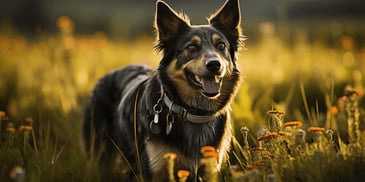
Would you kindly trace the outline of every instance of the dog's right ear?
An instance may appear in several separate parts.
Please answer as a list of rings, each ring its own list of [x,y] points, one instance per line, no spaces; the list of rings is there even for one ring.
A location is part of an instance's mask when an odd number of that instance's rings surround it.
[[[155,26],[155,27],[157,34],[157,42],[158,40],[156,47],[158,50],[162,50],[168,47],[170,41],[171,41],[175,38],[183,31],[189,29],[190,25],[189,26],[189,21],[187,17],[183,15],[178,15],[169,5],[162,1],[158,0],[156,4]]]

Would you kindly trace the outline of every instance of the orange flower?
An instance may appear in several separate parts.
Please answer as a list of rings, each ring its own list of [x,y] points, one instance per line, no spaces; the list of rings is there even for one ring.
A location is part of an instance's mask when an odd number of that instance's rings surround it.
[[[31,131],[33,129],[32,126],[22,125],[19,126],[19,131]]]
[[[214,151],[215,152],[208,151],[210,152],[207,152],[203,153],[203,157],[206,158],[214,158],[218,159],[219,158],[219,154],[218,153]]]
[[[352,50],[354,47],[354,41],[352,37],[348,36],[342,36],[340,40],[342,48],[346,50]]]
[[[279,135],[278,134],[277,132],[271,132],[269,133],[264,136],[258,138],[257,140],[260,141],[267,141],[275,138]]]
[[[362,90],[358,89],[354,89],[354,91],[358,96],[362,96]]]
[[[212,146],[203,146],[200,151],[201,154],[203,154],[207,152],[216,152],[216,149]]]
[[[284,123],[284,127],[290,126],[294,126],[301,127],[302,126],[302,122],[300,121],[292,121]]]
[[[164,156],[165,159],[176,159],[177,155],[175,153],[169,152],[170,153],[166,153]]]
[[[69,17],[65,16],[62,16],[58,18],[57,23],[58,27],[63,30],[69,31],[73,29],[74,27],[74,25],[72,21]]]
[[[338,108],[336,106],[332,106],[331,109],[331,113],[334,115],[338,114]]]
[[[5,112],[0,110],[0,119],[6,116]]]
[[[345,90],[344,97],[349,97],[355,94],[355,95],[360,96],[362,96],[362,91],[359,89],[351,88],[347,88],[349,89]]]
[[[25,170],[20,166],[16,166],[11,170],[9,175],[12,180],[17,181],[24,181],[25,175]]]
[[[178,170],[177,175],[179,178],[188,177],[190,174],[190,172],[186,170]]]
[[[306,130],[309,131],[325,131],[325,128],[321,127],[310,127]]]
[[[27,117],[27,119],[26,117],[24,121],[27,123],[31,123],[30,124],[34,122],[33,118],[29,117]]]
[[[8,127],[7,126],[6,131],[10,133],[15,133],[15,128],[13,127]]]

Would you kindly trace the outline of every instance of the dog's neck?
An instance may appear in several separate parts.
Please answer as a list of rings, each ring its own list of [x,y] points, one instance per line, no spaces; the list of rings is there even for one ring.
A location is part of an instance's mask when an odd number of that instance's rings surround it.
[[[216,119],[216,115],[215,114],[207,115],[197,115],[189,113],[185,108],[175,103],[165,94],[163,96],[163,101],[165,105],[170,109],[168,110],[176,114],[177,114],[181,117],[192,123],[199,124],[203,123],[207,123],[215,120]]]
[[[165,104],[169,111],[170,112],[177,114],[180,117],[189,122],[197,124],[208,123],[212,121],[216,120],[217,116],[216,117],[217,113],[201,115],[195,114],[190,113],[186,108],[178,104],[173,102],[165,92],[163,87],[160,81],[160,96],[159,100],[162,100],[164,104]]]
[[[160,107],[157,105],[164,103],[167,108],[168,108],[169,112],[171,112],[177,115],[183,119],[189,122],[197,124],[208,123],[215,120],[217,117],[217,113],[207,114],[200,114],[192,113],[186,108],[174,102],[168,95],[165,91],[162,84],[160,79],[158,77],[158,82],[160,86],[160,95],[158,101],[156,102],[154,107]]]
[[[199,115],[190,113],[187,109],[173,102],[168,96],[165,92],[165,91],[160,81],[161,80],[158,80],[160,85],[160,95],[156,102],[153,106],[153,110],[154,114],[153,119],[150,123],[150,128],[152,133],[156,134],[160,134],[162,129],[159,123],[159,120],[160,114],[163,110],[163,108],[166,108],[168,109],[166,117],[165,127],[166,131],[165,130],[166,135],[170,135],[173,125],[174,121],[174,117],[173,115],[177,116],[180,120],[186,121],[193,124],[203,124],[213,122],[217,120],[218,115],[217,113],[204,115]],[[164,107],[161,106],[164,105],[166,106]]]

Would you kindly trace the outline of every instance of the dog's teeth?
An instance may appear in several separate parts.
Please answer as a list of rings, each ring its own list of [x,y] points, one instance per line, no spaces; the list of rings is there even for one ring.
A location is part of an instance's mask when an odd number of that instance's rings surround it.
[[[199,82],[201,82],[201,78],[197,76],[195,76],[195,79]]]
[[[217,83],[221,82],[222,78],[218,77],[215,77],[215,82]]]

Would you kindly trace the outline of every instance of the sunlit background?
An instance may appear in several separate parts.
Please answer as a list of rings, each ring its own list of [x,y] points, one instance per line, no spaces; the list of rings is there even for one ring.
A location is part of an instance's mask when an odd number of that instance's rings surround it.
[[[99,78],[107,72],[130,63],[143,64],[156,67],[161,56],[152,49],[155,39],[153,25],[155,0],[1,0],[0,5],[0,110],[8,114],[9,120],[19,126],[24,117],[32,117],[37,130],[42,131],[49,129],[52,137],[56,139],[55,150],[59,152],[64,147],[79,148],[83,106],[93,86]],[[244,125],[257,130],[266,123],[266,111],[274,108],[285,112],[285,120],[301,120],[305,126],[313,125],[337,129],[337,125],[332,116],[333,108],[341,108],[338,98],[343,95],[345,87],[350,87],[364,93],[365,55],[365,1],[359,0],[241,0],[242,23],[243,31],[247,38],[245,50],[240,51],[239,62],[244,78],[239,95],[233,106],[233,116],[237,129]],[[224,2],[223,0],[166,0],[176,11],[183,11],[190,16],[192,24],[206,24],[206,17],[215,12]],[[365,106],[364,98],[359,104]]]

